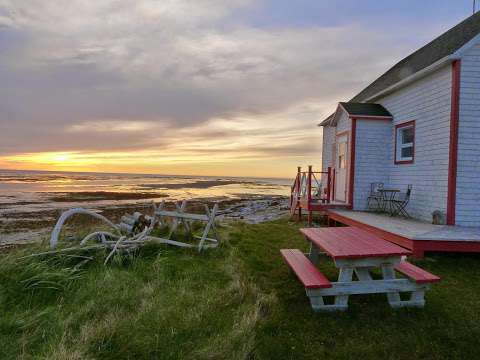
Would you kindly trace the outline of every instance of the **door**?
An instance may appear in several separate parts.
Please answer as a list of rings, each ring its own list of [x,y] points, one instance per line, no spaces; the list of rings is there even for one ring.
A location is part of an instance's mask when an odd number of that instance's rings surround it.
[[[348,146],[348,135],[342,135],[337,137],[336,148],[336,160],[335,167],[336,171],[335,178],[335,200],[339,201],[346,202],[347,196],[347,172],[348,166],[347,162]]]

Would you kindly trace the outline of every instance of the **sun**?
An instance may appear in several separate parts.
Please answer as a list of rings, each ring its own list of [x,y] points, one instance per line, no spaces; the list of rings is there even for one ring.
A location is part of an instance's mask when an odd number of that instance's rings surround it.
[[[66,154],[60,154],[52,156],[52,160],[56,162],[65,162],[70,160],[70,156]]]

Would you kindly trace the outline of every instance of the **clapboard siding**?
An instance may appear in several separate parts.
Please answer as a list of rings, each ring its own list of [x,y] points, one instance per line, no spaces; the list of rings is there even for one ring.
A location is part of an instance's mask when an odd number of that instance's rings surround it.
[[[323,134],[322,157],[322,171],[326,171],[329,166],[333,167],[333,154],[332,152],[335,141],[335,135],[336,127],[326,126],[323,129]]]
[[[368,120],[357,119],[356,132],[355,166],[354,199],[354,210],[365,210],[367,203],[367,198],[370,192],[370,184],[373,182],[381,182],[388,183],[389,179],[389,153],[391,149],[390,137],[392,125],[390,120],[386,121]]]
[[[350,131],[351,129],[351,120],[348,116],[348,115],[345,111],[341,111],[341,114],[337,115],[339,116],[337,123],[336,130],[337,134],[346,131]]]
[[[457,181],[456,212],[456,225],[477,226],[480,220],[480,43],[466,52],[462,58],[461,68],[459,133],[458,146]]]
[[[389,110],[394,117],[389,137],[388,160],[389,177],[387,182],[389,186],[405,190],[409,183],[413,185],[412,197],[408,209],[411,214],[421,219],[431,220],[431,213],[435,210],[446,212],[448,179],[449,139],[451,92],[451,66],[445,66],[432,74],[376,101]],[[395,125],[415,119],[415,145],[414,164],[394,164]]]

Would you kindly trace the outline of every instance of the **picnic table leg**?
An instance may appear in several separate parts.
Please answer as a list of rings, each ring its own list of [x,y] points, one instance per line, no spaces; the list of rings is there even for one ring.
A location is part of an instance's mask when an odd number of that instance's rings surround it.
[[[388,280],[395,279],[395,272],[394,268],[392,264],[383,264],[381,267],[382,271],[383,279]],[[387,292],[387,297],[389,304],[393,307],[399,306],[399,305],[401,301],[399,292],[389,292],[388,294]]]
[[[356,274],[359,281],[368,281],[372,280],[372,278],[369,271],[370,268],[368,267],[359,267],[354,269],[355,274]]]
[[[353,268],[351,267],[341,267],[339,273],[339,274],[338,282],[351,282],[352,280],[353,272]],[[348,302],[349,296],[347,295],[337,295],[334,302],[335,306],[345,308],[345,310],[348,306]]]
[[[310,244],[310,250],[308,256],[309,259],[313,264],[318,265],[319,261],[319,250],[311,241]]]

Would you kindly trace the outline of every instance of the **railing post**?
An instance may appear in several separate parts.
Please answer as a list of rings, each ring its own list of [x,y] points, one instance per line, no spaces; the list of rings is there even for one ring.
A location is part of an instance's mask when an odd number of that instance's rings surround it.
[[[336,175],[336,171],[334,167],[332,170],[332,189],[331,194],[332,200],[335,200],[335,189]]]
[[[307,196],[307,200],[308,220],[308,225],[311,226],[312,224],[312,217],[311,202],[312,196],[311,192],[312,186],[312,166],[310,165],[309,164],[308,169]]]
[[[331,179],[332,172],[332,168],[330,167],[328,167],[327,172],[327,194],[326,194],[327,199],[327,203],[330,203],[331,196],[331,192],[332,178]]]
[[[309,206],[310,206],[310,202],[312,197],[311,193],[312,177],[312,167],[310,164],[308,167],[308,174],[307,191],[307,198]]]
[[[297,167],[297,180],[298,178],[297,185],[297,194],[300,194],[301,182],[301,167]]]

